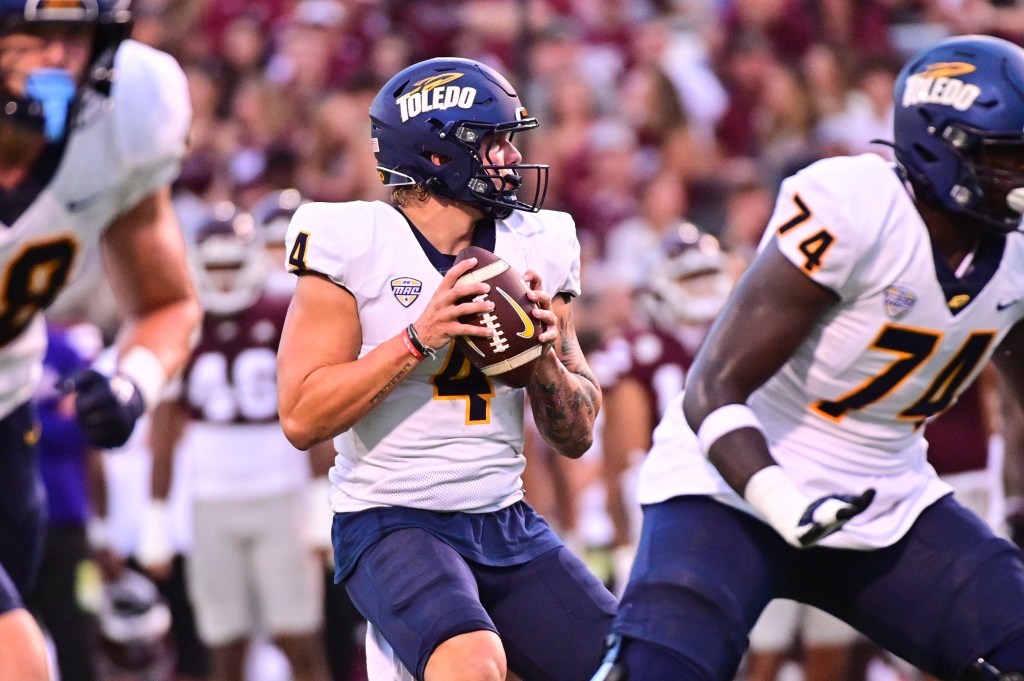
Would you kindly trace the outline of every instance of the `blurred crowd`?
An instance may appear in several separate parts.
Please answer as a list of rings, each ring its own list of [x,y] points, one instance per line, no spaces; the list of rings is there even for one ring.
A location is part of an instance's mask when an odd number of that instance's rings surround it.
[[[517,141],[527,162],[551,164],[546,207],[572,213],[584,252],[583,297],[575,307],[579,335],[612,388],[617,383],[615,344],[659,315],[657,273],[661,273],[673,247],[715,253],[713,269],[738,277],[760,240],[782,178],[821,157],[872,152],[890,158],[889,149],[874,140],[890,140],[893,78],[908,55],[948,34],[977,32],[1024,40],[1024,6],[987,0],[220,0],[133,0],[134,38],[174,54],[188,75],[194,116],[190,150],[175,188],[175,203],[188,241],[232,204],[233,210],[251,213],[271,247],[284,243],[280,221],[300,201],[388,200],[391,192],[379,183],[368,133],[368,105],[385,80],[408,64],[434,56],[451,55],[476,59],[507,73],[541,128]],[[600,441],[582,462],[563,462],[533,447],[526,496],[610,584],[621,580],[629,562],[613,549],[631,544],[635,519],[609,511],[609,501],[628,506],[617,487],[635,460],[603,464]],[[56,327],[74,328],[81,357],[90,359],[113,338],[119,320],[96,267],[62,297],[48,315]],[[362,679],[359,617],[327,587],[328,626],[337,638],[326,640],[334,681]],[[147,673],[123,678],[208,678],[195,634],[176,643],[197,663],[185,669],[149,664]],[[148,487],[146,464],[122,455],[106,463],[109,485]],[[289,679],[288,665],[264,646],[250,656],[248,678],[261,681]],[[628,427],[647,431],[634,441],[612,445],[642,451],[656,414]],[[125,500],[139,491],[119,495],[123,524],[131,525],[139,501]],[[896,664],[873,670],[875,679],[911,678]],[[843,670],[825,678],[864,678],[873,667],[863,660],[856,672]],[[978,434],[983,450],[1001,427],[994,417]],[[986,401],[993,386],[974,403],[980,413],[998,417],[999,408]],[[780,658],[770,672],[747,668],[750,678],[768,681],[785,666]],[[788,637],[780,646],[794,663],[806,659]],[[690,356],[701,338],[699,328],[679,341]],[[137,548],[130,538],[111,548],[127,557]],[[116,559],[105,555],[104,577],[117,573]],[[84,320],[95,325],[95,334],[81,337]],[[187,604],[177,604],[176,617],[187,617]],[[277,270],[283,269],[284,252],[275,251]],[[70,513],[71,520],[85,522],[84,511]],[[187,535],[176,550],[187,553]],[[283,273],[268,269],[268,282]],[[138,438],[130,448],[147,449]]]
[[[590,262],[614,265],[613,277],[591,277],[590,288],[625,277],[630,286],[643,269],[636,255],[658,243],[683,217],[719,239],[727,250],[745,256],[756,246],[780,179],[818,158],[842,153],[889,152],[872,140],[889,138],[891,87],[897,70],[907,55],[936,39],[959,32],[986,32],[1013,39],[1024,36],[1024,10],[980,0],[279,0],[209,2],[205,0],[134,0],[135,38],[169,52],[180,61],[189,79],[194,115],[191,149],[176,187],[180,216],[187,233],[199,228],[217,202],[230,201],[249,211],[270,191],[292,186],[310,201],[387,200],[389,192],[377,179],[367,132],[368,103],[388,77],[410,63],[437,55],[456,55],[489,63],[510,76],[541,129],[520,141],[528,161],[550,163],[552,171],[545,207],[572,212]]]
[[[197,229],[218,201],[231,201],[248,211],[272,190],[293,187],[310,201],[386,200],[390,194],[377,179],[367,132],[368,102],[389,76],[412,62],[439,55],[457,55],[488,63],[510,76],[541,128],[521,141],[526,159],[552,165],[546,207],[572,212],[590,259],[616,264],[616,276],[636,277],[636,257],[683,217],[719,238],[726,249],[743,255],[756,246],[780,179],[818,158],[842,153],[889,152],[872,141],[889,139],[891,87],[898,68],[910,53],[947,34],[976,31],[1016,38],[1024,37],[1024,11],[983,0],[434,0],[273,0],[210,2],[203,0],[133,0],[134,37],[175,55],[188,75],[194,112],[191,149],[176,187],[181,218],[187,232]]]

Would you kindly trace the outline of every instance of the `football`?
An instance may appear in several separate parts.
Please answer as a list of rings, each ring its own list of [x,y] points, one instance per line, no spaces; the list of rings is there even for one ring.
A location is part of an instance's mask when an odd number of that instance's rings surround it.
[[[456,258],[456,263],[471,257],[477,258],[477,265],[459,278],[458,283],[473,282],[487,282],[491,290],[481,297],[494,302],[494,310],[485,313],[460,316],[460,322],[488,327],[495,332],[490,338],[462,336],[456,338],[457,345],[470,362],[486,375],[513,387],[524,388],[532,376],[544,348],[537,339],[545,327],[531,315],[535,304],[527,298],[528,288],[521,275],[506,262],[495,254],[482,248],[471,246],[461,251]]]

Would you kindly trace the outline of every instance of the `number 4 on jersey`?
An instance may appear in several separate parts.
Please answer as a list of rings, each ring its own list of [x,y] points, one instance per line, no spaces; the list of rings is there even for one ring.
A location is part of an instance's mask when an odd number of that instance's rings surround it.
[[[306,258],[306,254],[309,237],[309,233],[305,232],[299,232],[296,237],[294,244],[288,256],[288,265],[293,268],[298,269],[307,269]]]
[[[492,381],[478,369],[472,365],[455,344],[450,343],[451,350],[442,368],[432,379],[435,389],[434,399],[445,400],[466,399],[466,424],[470,425],[490,423],[490,401],[495,393]]]

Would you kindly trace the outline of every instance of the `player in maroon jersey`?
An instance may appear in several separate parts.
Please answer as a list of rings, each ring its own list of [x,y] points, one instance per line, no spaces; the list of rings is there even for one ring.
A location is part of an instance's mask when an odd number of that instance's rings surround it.
[[[154,498],[166,498],[172,457],[185,457],[185,462],[174,469],[187,472],[192,501],[194,544],[187,561],[187,581],[200,637],[209,648],[215,677],[227,681],[241,681],[250,640],[258,632],[266,632],[287,658],[295,681],[321,681],[327,674],[320,638],[323,610],[321,574],[317,558],[306,541],[310,474],[308,458],[288,444],[279,424],[276,379],[276,357],[290,298],[266,289],[267,267],[262,234],[251,215],[225,203],[216,205],[211,220],[197,231],[191,253],[204,310],[201,338],[185,369],[177,395],[161,404],[153,416]],[[140,550],[142,561],[152,566],[161,562],[160,550]]]
[[[630,473],[651,446],[651,435],[668,402],[681,391],[696,348],[730,291],[734,277],[730,259],[713,236],[701,232],[691,224],[685,224],[664,244],[643,288],[636,294],[640,313],[636,323],[607,341],[590,361],[606,394],[603,435],[603,473],[606,490],[606,507],[613,526],[614,577],[617,587],[624,586],[633,557],[639,530],[639,506],[633,493],[635,479]]]

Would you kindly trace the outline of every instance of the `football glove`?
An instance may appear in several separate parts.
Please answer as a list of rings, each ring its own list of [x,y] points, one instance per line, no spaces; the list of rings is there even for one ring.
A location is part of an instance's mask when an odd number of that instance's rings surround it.
[[[126,443],[134,428],[135,423],[145,410],[144,400],[135,382],[121,373],[108,377],[92,369],[83,369],[65,380],[64,391],[76,393],[75,404],[77,419],[86,438],[96,446],[103,448],[116,448]]]
[[[874,499],[875,489],[869,489],[859,495],[845,494],[826,495],[815,500],[803,493],[784,470],[777,465],[770,465],[758,471],[748,481],[743,494],[747,501],[758,510],[787,543],[797,548],[808,548],[840,529],[849,521],[864,511]]]
[[[845,523],[862,512],[869,506],[875,495],[875,489],[869,489],[859,495],[834,495],[820,498],[810,504],[798,522],[796,537],[800,547],[809,547],[842,528]]]

